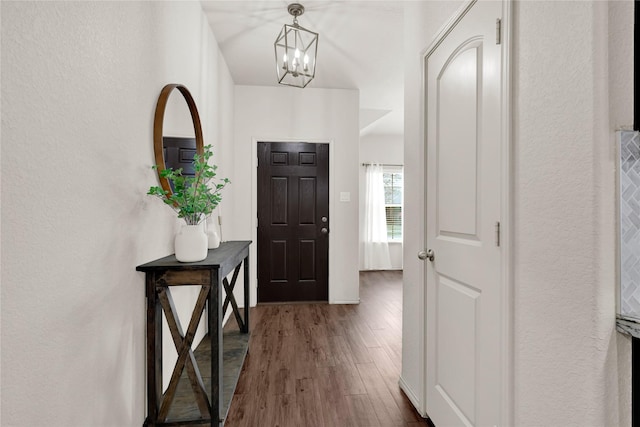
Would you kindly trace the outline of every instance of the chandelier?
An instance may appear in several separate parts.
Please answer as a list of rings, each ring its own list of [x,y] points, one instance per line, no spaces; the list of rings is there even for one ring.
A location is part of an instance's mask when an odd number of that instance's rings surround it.
[[[274,44],[275,50],[277,75],[279,84],[298,87],[302,88],[306,87],[315,76],[315,71],[317,51],[318,33],[313,32],[301,27],[296,19],[304,13],[304,7],[298,3],[291,3],[287,9],[289,14],[293,16],[293,25],[285,24],[279,34]]]

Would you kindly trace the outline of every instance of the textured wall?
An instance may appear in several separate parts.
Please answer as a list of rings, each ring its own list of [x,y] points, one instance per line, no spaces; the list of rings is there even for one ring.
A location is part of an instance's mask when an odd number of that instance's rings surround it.
[[[618,424],[618,390],[612,387],[619,374],[615,360],[617,334],[614,327],[615,305],[615,221],[612,196],[615,192],[613,129],[609,121],[608,73],[610,68],[608,53],[617,47],[607,45],[608,27],[608,4],[603,2],[518,2],[515,9],[514,78],[515,93],[514,148],[515,330],[515,422],[519,425],[601,426]]]
[[[207,142],[214,143],[219,152],[225,152],[225,140],[230,141],[233,84],[197,2],[1,2],[2,11],[2,300],[2,424],[14,426],[140,426],[145,415],[145,314],[144,275],[135,271],[136,265],[173,252],[172,239],[176,224],[173,213],[144,193],[157,181],[150,168],[154,161],[152,151],[152,123],[156,99],[164,83],[181,82],[191,89],[199,106]]]
[[[255,141],[281,140],[293,140],[323,142],[330,142],[330,207],[329,296],[330,302],[354,303],[358,301],[359,290],[357,258],[358,248],[358,120],[359,98],[356,90],[303,89],[283,87],[236,86],[236,106],[235,173],[237,178],[234,183],[237,193],[245,196],[235,199],[232,227],[234,233],[245,239],[255,239],[256,229],[255,225],[256,211]],[[350,192],[351,202],[339,202],[339,192]],[[252,274],[255,279],[256,250],[252,245]],[[256,300],[255,287],[252,287],[252,302]]]

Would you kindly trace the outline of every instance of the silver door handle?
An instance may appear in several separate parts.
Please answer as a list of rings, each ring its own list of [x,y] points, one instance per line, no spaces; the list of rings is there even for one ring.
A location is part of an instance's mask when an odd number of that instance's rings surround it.
[[[320,232],[323,234],[326,234],[324,235],[328,234],[328,229],[326,227],[322,227],[324,228],[321,228]]]
[[[418,253],[418,257],[420,260],[424,260],[428,259],[429,261],[433,262],[435,258],[435,254],[433,250],[429,249],[427,251],[423,250],[419,252]]]

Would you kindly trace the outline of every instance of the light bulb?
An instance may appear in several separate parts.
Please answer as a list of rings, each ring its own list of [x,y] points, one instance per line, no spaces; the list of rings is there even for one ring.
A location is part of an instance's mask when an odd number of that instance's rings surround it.
[[[309,70],[309,65],[308,67],[309,61],[309,57],[306,53],[304,56],[303,69],[305,72]]]
[[[300,57],[300,53],[299,49],[296,48],[294,56],[299,59]]]

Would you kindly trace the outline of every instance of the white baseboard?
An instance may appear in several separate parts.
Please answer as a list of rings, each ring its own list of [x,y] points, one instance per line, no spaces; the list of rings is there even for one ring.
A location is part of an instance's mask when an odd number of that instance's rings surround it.
[[[427,418],[427,414],[421,408],[422,405],[420,404],[419,400],[415,394],[407,384],[401,376],[398,382],[399,386],[408,398],[416,410],[422,417]]]
[[[327,303],[332,304],[337,304],[335,305],[342,304],[360,304],[360,299],[356,300],[344,300],[330,301]],[[230,310],[227,314],[225,319],[229,318],[231,314]],[[258,305],[256,304],[249,306],[252,308],[254,308]],[[242,308],[244,307],[239,307]]]

